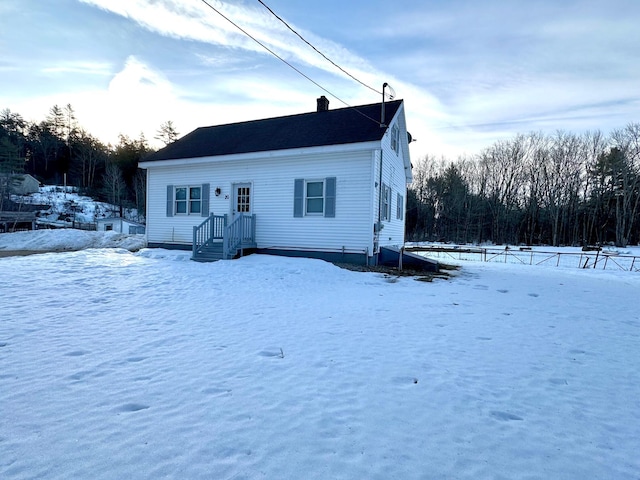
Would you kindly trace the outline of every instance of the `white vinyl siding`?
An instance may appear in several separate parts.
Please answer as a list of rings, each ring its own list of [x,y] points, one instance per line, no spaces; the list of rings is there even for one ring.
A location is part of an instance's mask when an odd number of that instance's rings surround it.
[[[340,146],[318,147],[270,152],[174,160],[166,165],[159,161],[140,165],[147,168],[147,240],[153,244],[165,243],[191,245],[194,227],[204,220],[195,215],[172,216],[173,198],[169,204],[168,187],[175,185],[203,185],[202,216],[232,214],[233,185],[240,183],[251,184],[251,212],[256,215],[256,238],[259,248],[336,251],[373,253],[374,226],[380,220],[380,203],[381,181],[395,194],[400,195],[405,203],[407,183],[411,179],[410,162],[405,139],[406,127],[402,107],[391,121],[390,125],[380,142]],[[304,179],[325,179],[324,215],[304,215]],[[385,221],[379,237],[379,245],[401,245],[404,241],[404,220],[390,214],[390,221]],[[398,130],[397,151],[391,148],[391,130],[395,125]],[[401,208],[393,194],[389,200],[390,208]],[[300,215],[296,215],[297,193],[300,199]],[[300,191],[296,192],[297,179],[303,179]],[[208,197],[208,185],[218,194]],[[329,179],[333,179],[333,191],[328,193]],[[331,208],[334,216],[326,215]]]
[[[196,216],[183,215],[167,217],[163,201],[166,196],[166,185],[195,185],[202,181],[210,182],[213,191],[220,187],[221,195],[211,197],[208,206],[210,213],[218,215],[231,214],[233,194],[231,190],[233,184],[246,182],[252,185],[252,213],[256,215],[256,239],[259,248],[316,249],[352,252],[371,251],[373,217],[370,206],[372,201],[371,168],[372,149],[358,151],[276,156],[270,153],[261,158],[231,161],[169,167],[158,166],[148,169],[148,203],[147,235],[149,243],[169,243],[192,244],[193,226],[200,224],[203,219]],[[319,180],[324,181],[324,215],[306,215],[301,218],[294,217],[294,184],[296,179]]]
[[[404,213],[407,184],[407,174],[404,167],[410,162],[405,161],[400,135],[406,135],[404,128],[398,122],[398,116],[395,116],[381,142],[382,149],[376,153],[374,160],[374,177],[376,185],[380,179],[385,188],[390,189],[388,203],[384,201],[384,189],[379,185],[374,191],[374,211],[380,215],[375,218],[382,222],[383,227],[379,234],[379,246],[403,245],[404,241],[404,232],[405,228]],[[382,175],[380,175],[380,155],[382,155]],[[379,195],[383,195],[382,200]]]

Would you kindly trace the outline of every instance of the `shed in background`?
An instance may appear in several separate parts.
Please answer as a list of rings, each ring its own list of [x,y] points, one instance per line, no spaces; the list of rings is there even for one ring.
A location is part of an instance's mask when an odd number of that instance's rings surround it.
[[[145,225],[120,217],[109,217],[96,220],[97,226],[97,231],[114,231],[118,233],[133,234],[145,234]]]

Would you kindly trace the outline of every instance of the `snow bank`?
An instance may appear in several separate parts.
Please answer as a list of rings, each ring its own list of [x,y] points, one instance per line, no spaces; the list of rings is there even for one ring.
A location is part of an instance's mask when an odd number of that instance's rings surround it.
[[[91,248],[121,248],[131,251],[137,251],[146,246],[145,236],[139,235],[129,235],[110,232],[85,231],[73,229],[44,229],[32,231],[0,234],[0,251],[40,251],[44,252],[53,251],[73,251]]]

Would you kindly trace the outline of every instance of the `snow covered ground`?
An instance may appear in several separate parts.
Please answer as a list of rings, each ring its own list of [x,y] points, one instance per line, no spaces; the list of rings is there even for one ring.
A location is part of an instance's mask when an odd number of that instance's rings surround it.
[[[640,381],[640,313],[637,299],[640,277],[637,273],[467,262],[453,279],[426,282],[344,270],[322,261],[253,255],[238,260],[204,264],[188,261],[189,253],[144,249],[136,253],[116,248],[0,258],[0,479],[136,478],[295,479],[636,479],[640,478]]]
[[[599,251],[590,250],[585,252],[579,247],[554,247],[546,246],[524,247],[486,246],[457,245],[426,243],[407,244],[408,248],[415,247],[426,247],[431,250],[417,253],[445,263],[460,264],[460,262],[479,261],[498,263],[509,263],[518,265],[609,270],[620,271],[640,272],[640,246],[632,246],[621,248],[605,246]]]
[[[60,227],[70,227],[73,221],[83,223],[94,223],[96,219],[114,216],[118,216],[119,210],[118,206],[96,201],[90,197],[78,194],[76,187],[50,185],[40,186],[39,192],[26,195],[12,195],[11,199],[15,202],[36,205],[45,205],[49,206],[38,218],[38,223],[48,225]],[[124,209],[123,214],[125,218],[138,221],[142,220],[136,209]]]
[[[45,252],[74,251],[92,248],[121,248],[133,251],[140,250],[146,246],[146,241],[144,235],[131,235],[121,234],[113,231],[103,232],[74,230],[76,229],[65,229],[55,230],[46,229],[39,230],[4,234],[0,234],[0,257],[5,252]]]

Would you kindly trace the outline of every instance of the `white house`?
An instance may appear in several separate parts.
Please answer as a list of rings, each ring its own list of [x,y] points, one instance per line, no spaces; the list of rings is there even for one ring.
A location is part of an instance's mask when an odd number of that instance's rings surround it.
[[[18,195],[27,195],[33,193],[37,193],[39,190],[39,180],[28,174],[2,174],[3,180],[9,187],[10,193]]]
[[[120,217],[107,217],[107,218],[96,219],[96,227],[97,231],[114,231],[119,233],[132,234],[145,234],[145,226],[139,223]]]
[[[147,171],[147,240],[150,247],[192,248],[194,259],[230,258],[248,248],[264,253],[323,258],[330,260],[372,264],[377,262],[381,247],[404,245],[406,193],[412,174],[403,100],[330,110],[325,96],[317,99],[317,111],[310,113],[200,128],[146,158],[139,166]]]

